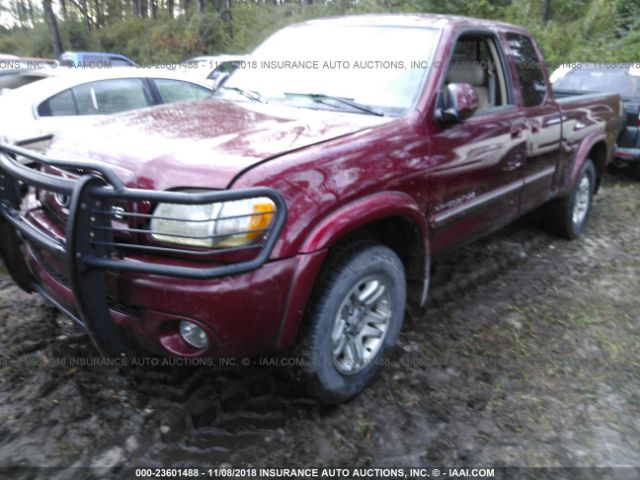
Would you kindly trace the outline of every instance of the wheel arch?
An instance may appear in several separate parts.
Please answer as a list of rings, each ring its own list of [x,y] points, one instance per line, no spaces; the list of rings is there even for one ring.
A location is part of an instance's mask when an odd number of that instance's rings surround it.
[[[563,190],[565,194],[571,191],[585,162],[589,159],[594,162],[596,173],[596,187],[595,192],[597,193],[602,182],[604,175],[605,169],[611,156],[611,152],[606,140],[605,134],[596,134],[585,138],[578,149],[575,155],[571,166],[570,173],[566,178]]]
[[[407,304],[413,307],[422,306],[426,301],[429,283],[430,252],[427,222],[416,203],[409,195],[399,192],[382,192],[367,196],[341,207],[330,214],[314,228],[304,241],[300,249],[301,256],[314,264],[309,270],[300,286],[309,291],[299,292],[291,296],[283,322],[278,343],[279,347],[291,345],[294,341],[302,321],[303,311],[312,295],[311,290],[335,250],[353,242],[364,239],[377,241],[393,250],[400,258],[403,264],[407,281]],[[300,278],[297,274],[292,286],[292,290],[297,289]],[[306,300],[303,306],[301,299]]]
[[[308,235],[301,248],[301,253],[308,253],[322,249],[330,249],[337,245],[357,239],[365,239],[376,240],[392,249],[402,259],[407,278],[409,303],[413,305],[422,305],[426,299],[429,273],[429,256],[428,225],[425,217],[412,197],[402,192],[382,192],[367,196],[341,207],[328,216]]]

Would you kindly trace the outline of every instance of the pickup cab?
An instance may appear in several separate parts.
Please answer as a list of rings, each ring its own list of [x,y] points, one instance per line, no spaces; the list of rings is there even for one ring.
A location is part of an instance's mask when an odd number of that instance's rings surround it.
[[[448,250],[494,230],[532,210],[542,207],[548,228],[569,240],[582,235],[619,129],[620,99],[617,95],[580,95],[555,101],[537,45],[527,31],[516,26],[468,18],[433,15],[374,15],[315,20],[287,27],[266,40],[211,99],[155,107],[110,117],[98,124],[56,136],[44,155],[16,145],[0,145],[0,246],[8,271],[21,288],[43,295],[74,320],[106,355],[135,356],[144,351],[185,358],[253,357],[294,348],[301,375],[310,392],[325,403],[350,400],[370,383],[399,335],[407,308],[426,305],[431,261]]]

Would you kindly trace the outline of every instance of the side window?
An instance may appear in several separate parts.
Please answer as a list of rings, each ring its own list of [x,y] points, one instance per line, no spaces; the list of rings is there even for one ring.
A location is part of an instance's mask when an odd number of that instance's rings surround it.
[[[147,96],[144,84],[141,79],[115,79],[109,80],[99,81],[81,85],[72,89],[75,97],[79,115],[100,115],[111,114],[145,107],[151,105],[151,103]]]
[[[242,65],[242,61],[238,60],[233,60],[231,61],[226,61],[219,64],[215,69],[211,71],[207,78],[213,80],[214,80],[223,74],[231,74]]]
[[[170,103],[183,101],[196,100],[211,97],[212,91],[201,86],[187,82],[177,80],[165,79],[153,79],[164,102],[165,103]]]
[[[125,66],[132,66],[132,64],[124,59],[111,57],[109,60],[109,62],[112,67]]]
[[[96,55],[83,55],[81,63],[84,67],[95,68],[104,68],[110,66],[110,62],[108,56]]]
[[[216,69],[217,70],[223,73],[232,73],[240,66],[242,62],[240,61],[235,60],[231,61],[226,61],[217,66]]]
[[[530,39],[523,35],[512,33],[507,33],[507,39],[516,68],[520,86],[520,90],[524,106],[529,107],[541,104],[546,94],[546,85],[540,61],[537,55],[534,47]]]
[[[73,96],[70,90],[66,90],[52,97],[38,106],[38,115],[42,117],[57,116],[64,116],[77,115],[77,112]]]
[[[478,111],[510,105],[510,98],[506,80],[505,69],[496,43],[491,36],[481,36],[477,35],[463,35],[457,40],[447,72],[445,84],[454,83],[468,83],[475,89],[479,102]]]

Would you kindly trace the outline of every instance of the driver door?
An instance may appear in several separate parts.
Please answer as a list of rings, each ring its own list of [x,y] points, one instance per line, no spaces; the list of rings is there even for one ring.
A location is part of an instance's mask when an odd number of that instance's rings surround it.
[[[431,158],[437,163],[430,174],[432,243],[434,251],[447,249],[509,223],[519,213],[519,199],[523,184],[520,171],[526,160],[526,116],[514,103],[500,45],[492,33],[481,34],[475,33],[459,36],[441,85],[444,90],[449,83],[467,83],[475,88],[479,101],[479,108],[473,116],[460,123],[441,125],[440,131],[431,138]]]

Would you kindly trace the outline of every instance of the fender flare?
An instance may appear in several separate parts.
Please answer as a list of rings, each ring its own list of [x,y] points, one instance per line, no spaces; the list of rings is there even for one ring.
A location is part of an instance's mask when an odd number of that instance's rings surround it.
[[[346,235],[370,223],[390,217],[404,217],[413,223],[419,230],[424,250],[424,276],[422,280],[421,305],[425,304],[428,291],[430,267],[429,228],[425,217],[412,197],[402,192],[387,191],[373,194],[360,198],[337,209],[324,218],[306,237],[299,250],[301,262],[296,270],[284,314],[281,323],[277,343],[279,349],[292,345],[298,333],[305,307],[328,249]]]
[[[601,143],[607,145],[607,138],[605,134],[600,132],[593,132],[585,137],[580,143],[573,157],[568,173],[565,177],[562,188],[562,192],[566,194],[572,190],[576,183],[581,170],[588,157],[589,152],[591,151],[596,144]],[[603,172],[598,170],[596,175],[601,176]],[[609,156],[609,150],[605,153]],[[606,166],[606,160],[603,166]]]
[[[300,253],[309,253],[330,247],[347,234],[375,221],[390,217],[397,216],[405,217],[414,223],[419,229],[424,242],[427,243],[429,228],[425,217],[412,197],[405,193],[389,191],[369,195],[342,206],[330,214],[317,225],[305,239],[300,249]],[[429,252],[428,247],[424,252]]]

